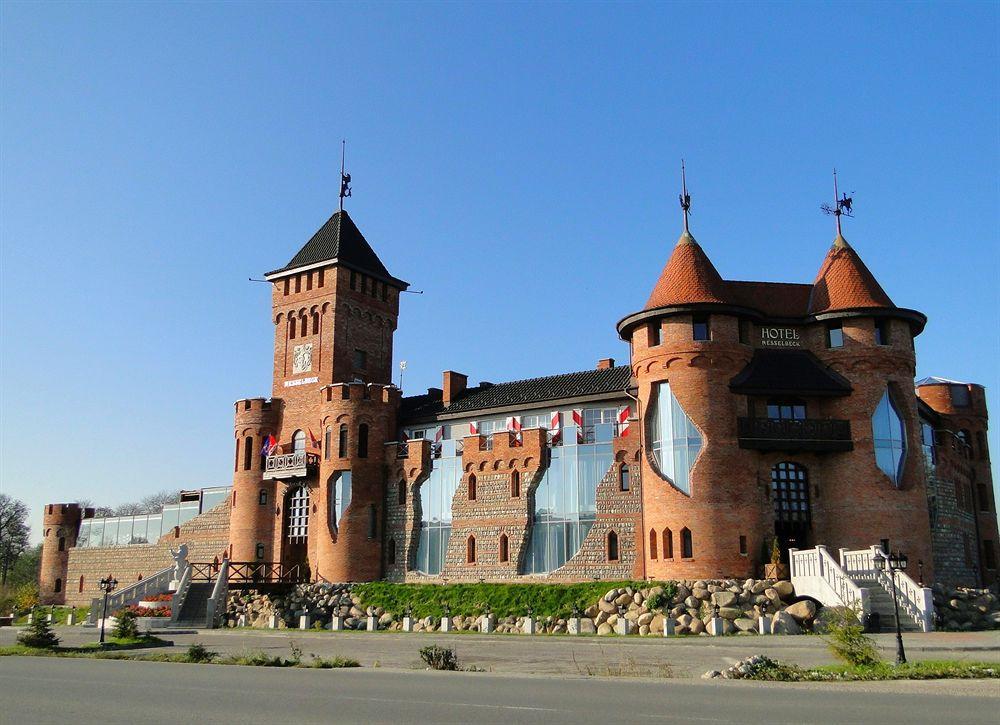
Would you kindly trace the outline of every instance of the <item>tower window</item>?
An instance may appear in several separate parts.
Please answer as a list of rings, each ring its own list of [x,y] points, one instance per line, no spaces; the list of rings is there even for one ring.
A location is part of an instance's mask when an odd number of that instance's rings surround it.
[[[258,542],[255,547],[255,556],[256,560],[261,561],[265,558],[265,547],[263,543]]]
[[[327,426],[325,430],[323,447],[324,459],[329,460],[331,456],[332,438],[332,426]]]
[[[649,535],[649,558],[653,560],[657,560],[657,534],[655,530],[650,530]]]
[[[253,436],[246,436],[244,444],[244,458],[243,467],[245,471],[251,470],[253,458]]]
[[[620,467],[619,474],[619,483],[621,491],[630,491],[630,473],[628,465],[623,463]]]
[[[663,530],[662,534],[663,554],[663,559],[673,559],[674,555],[673,550],[673,537],[672,532],[669,528]]]
[[[406,499],[406,480],[400,480],[398,484],[397,498],[399,506],[405,505]]]
[[[321,268],[318,272],[318,287],[321,288],[324,286],[324,274],[325,270]]]
[[[707,341],[711,339],[710,334],[709,315],[694,315],[692,318],[692,330],[693,340],[698,341]]]
[[[658,321],[649,324],[649,346],[656,346],[660,345],[662,341],[661,332],[661,323]]]
[[[353,269],[350,273],[350,290],[357,290],[357,276]]]
[[[387,302],[388,295],[387,291],[388,289],[387,285],[383,282],[381,289],[381,299],[383,302]]]
[[[58,593],[62,591],[62,580],[61,578],[57,578],[55,579],[54,588],[54,592]]]
[[[312,289],[312,272],[308,272],[310,273],[306,273],[306,290],[309,291]]]
[[[388,554],[387,556],[389,564],[396,564],[396,545],[394,539],[389,539],[388,544]]]
[[[476,562],[476,541],[474,536],[470,535],[467,540],[467,563],[471,564]]]
[[[345,424],[341,424],[339,430],[338,453],[338,457],[343,458],[347,457],[348,453],[348,426]]]
[[[619,561],[619,543],[617,534],[613,531],[609,531],[607,535],[606,544],[607,561]]]
[[[358,426],[358,433],[357,454],[359,458],[367,458],[368,454],[368,435],[369,429],[367,424],[363,423]]]
[[[84,576],[80,576],[79,581],[78,592],[81,593],[84,591],[84,585],[85,581]]]
[[[889,321],[884,319],[877,319],[874,324],[875,336],[875,341],[876,345],[885,346],[890,344]]]
[[[989,492],[988,488],[985,484],[979,483],[977,487],[979,503],[979,510],[982,512],[990,512],[991,510]]]
[[[312,323],[313,321],[312,330],[312,334],[319,334],[320,318],[317,312],[312,315]]]
[[[298,293],[301,291],[301,275],[296,275],[295,278],[295,292]]]
[[[290,317],[288,322],[289,332],[289,339],[296,339],[296,321],[294,317]]]
[[[515,470],[511,474],[511,497],[516,498],[520,497],[520,477],[519,472]]]
[[[499,563],[505,563],[509,561],[509,541],[506,534],[501,534],[499,541]]]
[[[477,497],[477,483],[476,478],[474,474],[469,476],[468,483],[468,499],[471,501],[475,501]]]
[[[287,277],[284,280],[283,289],[283,293],[286,297],[290,292],[290,281]]]
[[[748,552],[748,548],[747,537],[744,535],[739,535],[739,553],[744,556],[746,556]]]
[[[65,537],[60,537],[58,540],[58,551],[62,552],[65,551]]]
[[[293,453],[304,453],[306,449],[306,435],[304,431],[300,430],[297,430],[293,433],[292,440]]]
[[[829,348],[839,348],[844,346],[844,340],[843,331],[841,323],[832,323],[827,325],[826,330],[826,346]]]
[[[681,530],[681,542],[682,552],[681,554],[682,558],[693,558],[693,541],[691,531],[686,527]]]
[[[353,370],[363,371],[367,370],[367,355],[366,351],[359,349],[355,349],[353,355]]]
[[[268,498],[266,489],[260,489],[259,492],[258,501],[259,505],[267,505],[267,500]]]
[[[368,521],[368,539],[375,539],[377,536],[377,507],[373,504],[369,504],[368,511],[369,516]]]

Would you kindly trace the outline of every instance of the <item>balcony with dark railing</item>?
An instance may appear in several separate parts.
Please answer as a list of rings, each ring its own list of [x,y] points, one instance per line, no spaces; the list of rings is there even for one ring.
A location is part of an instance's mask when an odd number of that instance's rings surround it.
[[[265,468],[263,475],[264,480],[279,479],[288,479],[306,477],[317,469],[319,462],[319,454],[303,451],[293,453],[272,455],[266,457]]]
[[[853,445],[849,421],[832,419],[776,419],[740,417],[738,421],[738,438],[740,448],[770,451],[795,451],[840,452],[853,450]]]

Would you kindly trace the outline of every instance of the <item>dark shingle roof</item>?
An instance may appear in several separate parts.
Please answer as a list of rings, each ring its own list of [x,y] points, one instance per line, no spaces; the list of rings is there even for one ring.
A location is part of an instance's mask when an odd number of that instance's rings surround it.
[[[269,275],[321,262],[335,259],[345,266],[395,284],[400,285],[404,288],[408,285],[390,274],[346,211],[338,211],[326,222],[285,266],[268,273]]]
[[[445,409],[439,392],[402,398],[401,417],[404,421],[431,417],[444,413],[461,413],[585,396],[624,392],[630,380],[631,374],[629,365],[613,367],[496,384],[484,383],[464,391]]]
[[[730,381],[731,391],[749,394],[824,395],[831,396],[848,395],[852,390],[850,383],[836,372],[826,367],[809,351],[792,351],[757,349],[748,365]]]

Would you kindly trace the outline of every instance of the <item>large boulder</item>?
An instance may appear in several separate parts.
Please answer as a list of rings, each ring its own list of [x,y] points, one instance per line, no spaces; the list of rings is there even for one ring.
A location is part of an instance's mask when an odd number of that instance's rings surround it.
[[[794,635],[802,633],[802,629],[793,617],[783,610],[774,614],[772,618],[772,634],[785,634]]]
[[[689,629],[691,634],[699,634],[705,631],[706,628],[704,623],[701,619],[695,618],[690,621]]]
[[[772,585],[782,600],[787,600],[794,596],[794,588],[790,581],[784,580],[779,580]]]
[[[757,623],[752,619],[744,617],[739,617],[732,622],[737,630],[743,632],[756,632]]]
[[[719,612],[720,617],[726,620],[734,620],[742,615],[742,611],[738,608],[734,607],[720,607]]]
[[[815,603],[810,600],[801,600],[788,606],[784,611],[796,620],[800,624],[811,622],[815,618],[817,610]]]
[[[712,603],[721,607],[730,607],[737,602],[737,596],[735,593],[728,591],[718,591],[713,593],[711,597]]]
[[[597,627],[597,634],[602,636],[607,635],[613,634],[613,627],[606,623],[604,623]]]

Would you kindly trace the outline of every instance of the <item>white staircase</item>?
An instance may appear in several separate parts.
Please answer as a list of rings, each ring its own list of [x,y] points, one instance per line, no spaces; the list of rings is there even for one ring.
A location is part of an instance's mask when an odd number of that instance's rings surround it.
[[[895,609],[892,596],[893,586],[890,574],[877,568],[874,563],[876,555],[882,556],[877,546],[851,551],[840,548],[838,560],[834,558],[825,547],[820,545],[813,549],[803,550],[790,549],[789,556],[791,580],[797,595],[811,597],[826,606],[846,606],[856,610],[864,622],[873,614],[878,614],[880,630],[895,631]],[[896,600],[900,618],[900,628],[905,631],[932,631],[934,612],[931,588],[918,586],[905,572],[897,572],[895,578]]]

